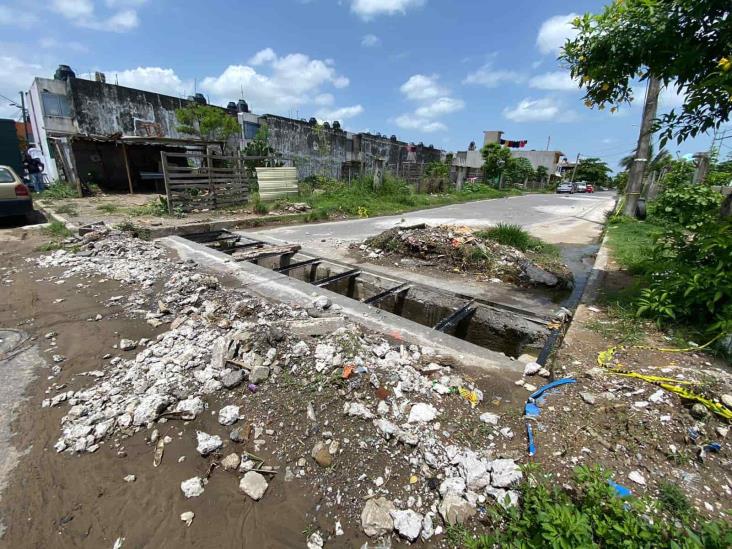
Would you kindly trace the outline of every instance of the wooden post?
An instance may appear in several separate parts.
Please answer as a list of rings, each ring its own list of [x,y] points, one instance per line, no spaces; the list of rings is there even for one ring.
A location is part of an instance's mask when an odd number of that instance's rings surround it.
[[[161,151],[161,164],[163,172],[164,178],[164,183],[165,187],[168,210],[169,214],[173,215],[173,209],[172,196],[170,188],[170,184],[167,163],[167,155],[165,151]]]
[[[125,143],[122,143],[122,147],[124,160],[128,182],[129,188],[129,193],[132,194],[134,193],[133,186],[130,169],[127,152],[127,148]]]

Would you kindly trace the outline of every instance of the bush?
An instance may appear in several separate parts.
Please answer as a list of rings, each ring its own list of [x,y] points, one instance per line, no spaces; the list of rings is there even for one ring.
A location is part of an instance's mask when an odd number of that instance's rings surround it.
[[[50,185],[50,186],[40,193],[39,198],[53,200],[67,198],[79,198],[78,191],[66,182],[58,180]]]
[[[488,520],[493,532],[474,538],[466,535],[465,546],[476,549],[490,549],[494,547],[521,548],[556,548],[561,549],[593,547],[614,548],[647,547],[705,548],[714,549],[728,547],[732,544],[732,529],[724,521],[705,521],[693,513],[680,501],[678,492],[669,493],[661,505],[632,497],[620,498],[609,482],[609,474],[598,468],[578,467],[574,475],[574,489],[570,492],[557,486],[551,477],[540,473],[534,469],[528,469],[528,480],[521,485],[521,507],[504,510],[490,510]]]
[[[676,162],[669,173],[662,180],[663,190],[656,200],[650,204],[650,212],[656,219],[667,223],[680,225],[686,229],[693,230],[708,222],[712,221],[718,217],[722,198],[721,194],[705,185],[695,185],[691,183],[691,178],[695,168],[689,162]]]
[[[527,251],[532,244],[532,237],[520,225],[500,223],[495,226],[482,233],[489,238],[501,244],[514,247],[522,251]]]

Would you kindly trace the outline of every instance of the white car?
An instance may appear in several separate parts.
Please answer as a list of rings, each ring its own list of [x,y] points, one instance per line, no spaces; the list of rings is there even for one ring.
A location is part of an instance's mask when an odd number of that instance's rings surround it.
[[[575,190],[573,183],[567,182],[563,182],[558,185],[556,189],[556,193],[558,194],[565,193],[572,194],[576,191]]]
[[[0,165],[0,217],[24,217],[29,220],[33,212],[33,204],[30,192],[28,188],[22,181],[12,168],[4,165]]]

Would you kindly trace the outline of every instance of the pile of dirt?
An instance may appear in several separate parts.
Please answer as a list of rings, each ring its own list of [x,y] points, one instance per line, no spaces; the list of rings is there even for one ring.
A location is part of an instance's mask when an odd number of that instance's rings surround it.
[[[431,226],[422,224],[409,227],[395,227],[368,239],[363,244],[355,246],[370,260],[395,257],[412,258],[448,270],[495,278],[518,285],[557,288],[573,288],[574,280],[571,271],[559,259],[540,252],[524,252],[483,237],[468,227],[443,225]]]

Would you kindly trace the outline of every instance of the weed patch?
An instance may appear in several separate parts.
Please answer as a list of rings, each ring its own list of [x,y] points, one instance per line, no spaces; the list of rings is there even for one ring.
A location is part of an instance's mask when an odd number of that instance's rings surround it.
[[[72,235],[72,233],[61,221],[53,220],[48,226],[43,229],[44,234],[48,235],[52,237],[61,239],[66,238]]]
[[[55,212],[62,215],[67,215],[71,217],[77,217],[79,214],[78,210],[74,204],[69,203],[67,204],[62,204],[55,208]]]
[[[76,189],[64,182],[59,181],[52,184],[46,189],[39,194],[39,199],[54,200],[68,198],[78,198],[78,193]]]

